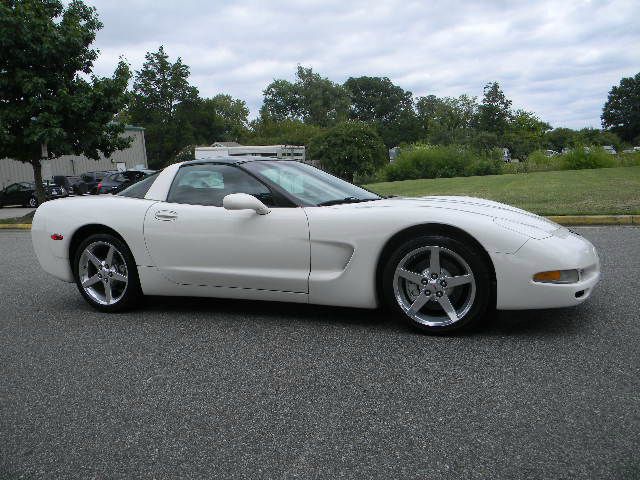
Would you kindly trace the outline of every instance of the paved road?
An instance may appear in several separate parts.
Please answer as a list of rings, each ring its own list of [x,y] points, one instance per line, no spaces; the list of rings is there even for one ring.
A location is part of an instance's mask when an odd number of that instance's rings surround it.
[[[4,207],[0,209],[0,219],[12,218],[17,217],[21,217],[33,211],[33,208],[15,207]]]
[[[288,305],[189,299],[150,299],[146,308],[129,314],[103,315],[88,309],[72,286],[47,278],[36,265],[27,233],[0,232],[0,371],[0,478],[277,478],[634,479],[640,478],[640,308],[638,301],[640,262],[640,228],[609,227],[579,230],[600,248],[605,279],[589,302],[575,309],[500,314],[481,331],[469,336],[435,338],[418,334],[376,312]]]

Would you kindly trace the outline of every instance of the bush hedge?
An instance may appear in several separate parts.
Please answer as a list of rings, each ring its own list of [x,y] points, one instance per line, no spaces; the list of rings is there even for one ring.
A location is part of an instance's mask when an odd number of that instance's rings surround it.
[[[467,147],[457,145],[443,146],[424,144],[415,144],[402,150],[394,162],[387,165],[379,174],[380,180],[390,181],[425,178],[444,178],[462,176],[471,176],[500,174],[502,165],[500,150],[492,150],[486,153],[482,153]]]

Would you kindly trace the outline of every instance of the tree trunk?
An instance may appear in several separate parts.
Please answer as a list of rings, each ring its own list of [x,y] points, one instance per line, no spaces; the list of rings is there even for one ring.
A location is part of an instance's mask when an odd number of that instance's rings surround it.
[[[32,166],[34,174],[35,192],[37,200],[39,205],[45,202],[46,198],[42,178],[42,168],[41,159],[39,158],[37,159],[32,159],[30,162]]]

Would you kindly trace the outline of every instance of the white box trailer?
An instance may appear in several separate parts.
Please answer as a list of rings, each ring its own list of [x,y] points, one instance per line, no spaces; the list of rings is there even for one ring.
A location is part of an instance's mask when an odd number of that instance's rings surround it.
[[[281,159],[292,159],[300,161],[305,161],[305,146],[281,145],[259,146],[240,146],[221,146],[199,147],[195,147],[195,159],[211,159],[230,156],[248,156],[269,157]]]

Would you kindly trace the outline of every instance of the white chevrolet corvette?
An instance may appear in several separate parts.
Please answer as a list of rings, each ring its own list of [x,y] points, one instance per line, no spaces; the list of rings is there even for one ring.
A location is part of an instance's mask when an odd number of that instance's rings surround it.
[[[472,325],[491,309],[525,309],[575,306],[589,297],[600,276],[598,255],[588,240],[544,218],[497,202],[465,197],[383,198],[308,165],[292,161],[243,157],[177,163],[115,195],[70,198],[46,202],[37,209],[32,225],[32,239],[38,259],[45,271],[67,282],[75,282],[82,296],[94,307],[107,313],[130,307],[143,295],[199,296],[294,302],[366,308],[387,307],[425,332],[447,332]]]

